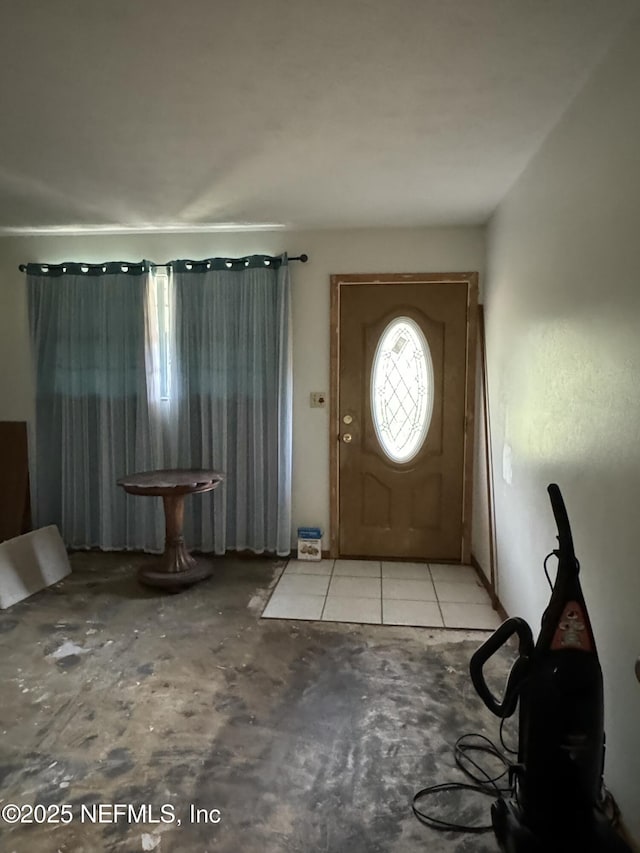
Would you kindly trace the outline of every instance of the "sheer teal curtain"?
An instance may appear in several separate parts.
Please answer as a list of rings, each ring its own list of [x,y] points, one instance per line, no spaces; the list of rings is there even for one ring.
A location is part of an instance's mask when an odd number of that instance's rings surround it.
[[[225,482],[217,491],[190,498],[185,516],[185,537],[190,546],[204,551],[247,550],[285,555],[290,552],[291,514],[292,369],[290,283],[287,256],[269,260],[255,255],[238,268],[226,269],[224,263],[175,262],[174,269],[176,371],[175,375],[174,404],[177,412],[176,461],[179,467],[210,467],[225,472]]]
[[[118,476],[160,466],[159,446],[149,414],[146,377],[145,315],[148,281],[146,271],[136,275],[111,272],[97,275],[78,273],[52,276],[28,273],[29,316],[36,384],[35,418],[30,428],[30,472],[34,526],[57,525],[67,546],[82,548],[162,550],[164,530],[160,501],[131,498],[115,485]]]
[[[163,550],[164,523],[161,501],[127,496],[115,483],[120,476],[143,470],[171,467],[215,468],[226,475],[217,491],[188,499],[185,516],[185,537],[189,548],[222,554],[227,550],[290,553],[292,390],[291,323],[289,270],[286,255],[279,258],[255,256],[237,261],[174,262],[172,276],[150,278],[146,264],[126,274],[117,271],[130,265],[110,264],[96,269],[76,264],[40,274],[41,265],[28,265],[29,313],[36,380],[36,413],[30,429],[30,468],[34,525],[57,524],[67,546],[82,548]]]

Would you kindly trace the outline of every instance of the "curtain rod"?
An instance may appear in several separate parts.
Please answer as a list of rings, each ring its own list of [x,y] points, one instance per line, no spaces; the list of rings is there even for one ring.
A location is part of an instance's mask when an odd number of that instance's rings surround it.
[[[148,268],[169,268],[174,265],[186,263],[182,261],[172,261],[165,264],[156,264],[152,262],[144,261],[140,262],[119,262],[91,263],[68,262],[57,264],[40,263],[20,264],[18,268],[20,272],[28,272],[30,267],[40,267],[39,272],[59,274],[65,273],[68,267],[83,273],[90,273],[94,275],[100,272],[128,272],[134,274],[139,274],[146,272]],[[221,261],[226,262],[227,266],[247,261],[249,257],[269,257],[267,256],[247,256],[243,258],[220,258]],[[288,261],[299,261],[304,264],[310,259],[305,252],[298,256],[288,257]],[[186,262],[200,265],[205,264],[206,260],[197,262]]]

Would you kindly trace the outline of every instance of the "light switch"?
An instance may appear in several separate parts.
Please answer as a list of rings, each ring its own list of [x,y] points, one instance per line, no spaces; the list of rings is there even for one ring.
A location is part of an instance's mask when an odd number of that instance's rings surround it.
[[[310,397],[310,407],[315,408],[322,408],[326,406],[326,392],[311,392]]]

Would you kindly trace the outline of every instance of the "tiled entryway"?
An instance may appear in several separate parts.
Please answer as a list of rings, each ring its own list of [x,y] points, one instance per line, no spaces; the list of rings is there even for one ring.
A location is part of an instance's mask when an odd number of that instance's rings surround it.
[[[263,618],[334,621],[340,622],[492,630],[500,624],[500,616],[491,606],[489,597],[472,566],[356,560],[323,560],[318,562],[291,560],[287,565],[263,613]]]

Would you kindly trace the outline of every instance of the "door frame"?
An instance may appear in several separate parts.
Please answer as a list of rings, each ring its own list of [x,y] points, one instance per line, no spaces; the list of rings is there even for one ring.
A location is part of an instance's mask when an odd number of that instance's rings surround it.
[[[471,553],[471,532],[475,422],[476,346],[478,310],[478,272],[466,272],[464,273],[336,274],[330,275],[330,392],[329,411],[330,433],[330,559],[340,558],[338,529],[339,519],[339,460],[338,445],[340,433],[339,407],[340,375],[340,316],[342,288],[360,284],[455,283],[467,284],[467,323],[466,346],[465,409],[463,459],[463,505],[461,563],[469,564]]]

